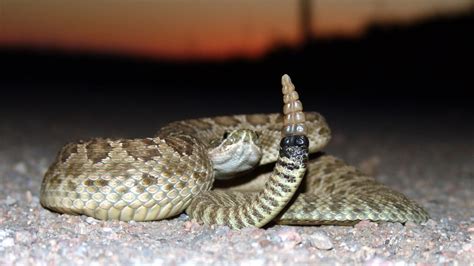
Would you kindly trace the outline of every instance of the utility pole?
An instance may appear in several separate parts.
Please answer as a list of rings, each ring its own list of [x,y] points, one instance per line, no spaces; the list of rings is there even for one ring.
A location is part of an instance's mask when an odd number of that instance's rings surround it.
[[[312,8],[311,0],[301,0],[299,1],[300,17],[300,27],[302,36],[302,40],[303,44],[306,44],[310,42],[314,38],[312,30],[312,13],[311,6]]]

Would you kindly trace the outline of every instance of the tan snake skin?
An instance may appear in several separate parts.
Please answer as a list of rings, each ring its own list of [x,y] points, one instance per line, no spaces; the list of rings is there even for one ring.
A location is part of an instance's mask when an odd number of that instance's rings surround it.
[[[95,139],[67,144],[60,151],[57,157],[46,173],[41,186],[40,199],[43,206],[56,212],[79,215],[84,214],[102,220],[110,219],[144,221],[158,220],[175,216],[185,211],[192,218],[207,224],[223,224],[236,229],[249,226],[263,226],[272,220],[284,224],[346,224],[364,220],[401,222],[412,221],[418,223],[425,221],[430,217],[421,207],[401,194],[379,183],[354,168],[331,156],[319,155],[307,162],[308,153],[317,153],[330,141],[330,130],[323,117],[316,112],[302,113],[302,105],[289,77],[285,74],[282,79],[285,106],[283,114],[260,114],[225,116],[178,121],[163,127],[155,137],[139,139]],[[276,162],[272,172],[262,174],[250,183],[224,190],[211,190],[215,178],[223,179],[250,168]],[[306,135],[309,140],[309,149],[305,144]]]

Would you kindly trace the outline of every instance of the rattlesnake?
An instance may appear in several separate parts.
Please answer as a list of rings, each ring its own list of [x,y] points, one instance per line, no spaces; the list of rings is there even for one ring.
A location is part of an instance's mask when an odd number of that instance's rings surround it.
[[[302,105],[289,77],[285,74],[282,78],[284,104],[283,114],[260,114],[225,116],[177,121],[164,126],[154,137],[138,139],[105,139],[99,138],[67,144],[60,151],[57,157],[44,176],[40,194],[41,203],[44,207],[60,213],[83,214],[104,220],[143,221],[158,220],[175,216],[184,211],[192,218],[207,224],[219,224],[238,229],[249,226],[261,227],[272,221],[284,224],[347,224],[362,220],[403,222],[410,221],[419,223],[427,220],[429,216],[421,207],[401,194],[377,182],[372,178],[334,157],[320,153],[308,162],[308,154],[320,151],[330,141],[330,130],[324,118],[319,113],[302,111]],[[211,190],[215,179],[227,179],[240,173],[276,161],[272,172],[262,174],[250,183],[226,189]]]

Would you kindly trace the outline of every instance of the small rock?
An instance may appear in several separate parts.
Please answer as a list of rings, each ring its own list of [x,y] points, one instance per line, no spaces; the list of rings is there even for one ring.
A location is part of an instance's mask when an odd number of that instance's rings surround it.
[[[358,260],[365,261],[371,260],[375,255],[376,254],[376,250],[370,247],[366,246],[362,246],[354,255],[354,257],[358,259]]]
[[[462,250],[465,251],[469,251],[474,253],[474,245],[470,243],[466,243],[468,244],[464,244],[462,247]]]
[[[15,245],[15,242],[13,238],[9,237],[6,238],[2,240],[4,241],[0,242],[0,246],[3,247],[11,247]]]
[[[28,190],[25,194],[26,199],[27,203],[31,203],[33,199],[32,194],[30,190]]]
[[[245,227],[240,230],[240,232],[242,235],[246,235],[251,236],[252,239],[258,239],[264,235],[265,234],[265,230],[260,228],[252,227]]]
[[[11,231],[7,229],[8,230],[0,230],[0,239],[4,238],[10,234],[11,232]]]
[[[354,225],[354,228],[359,229],[370,228],[374,227],[378,227],[378,224],[370,221],[368,220],[363,220]]]
[[[411,221],[407,221],[405,224],[405,226],[408,230],[409,229],[417,228],[419,225]]]
[[[197,223],[197,222],[193,220],[189,220],[184,223],[184,230],[188,232],[193,231],[200,227],[199,223]]]
[[[286,227],[281,230],[277,232],[278,236],[280,237],[282,241],[297,241],[301,242],[301,237],[299,233],[292,227]]]
[[[242,261],[242,265],[253,265],[257,266],[262,265],[266,265],[266,263],[265,259],[259,258],[255,258],[257,259],[246,259]]]
[[[108,232],[109,233],[113,231],[112,228],[108,227],[104,227],[102,230],[105,232]]]
[[[14,205],[17,201],[16,199],[8,195],[7,196],[5,200],[5,204],[9,206]]]
[[[24,243],[30,243],[34,241],[35,239],[35,238],[30,232],[26,231],[20,231],[15,233],[15,239],[17,242]]]
[[[90,224],[96,224],[96,220],[95,219],[91,217],[87,217],[86,220],[87,223]]]
[[[264,239],[262,240],[261,240],[258,242],[260,246],[260,247],[264,248],[270,245],[271,245],[271,241],[267,240],[268,239]]]
[[[378,257],[376,257],[372,259],[368,261],[367,261],[365,265],[370,266],[375,266],[390,265],[390,263],[386,260],[382,258]]]
[[[184,221],[182,222],[189,220],[189,216],[187,214],[183,213],[181,213],[176,219],[179,221]]]
[[[227,226],[220,226],[216,229],[215,234],[218,235],[222,235],[220,236],[226,235],[232,230]]]
[[[318,249],[323,250],[329,250],[333,249],[333,244],[332,242],[325,232],[321,232],[319,231],[310,235],[309,238],[310,245]]]
[[[25,163],[24,162],[20,162],[16,164],[15,163],[14,170],[18,173],[23,174],[27,174],[27,167]]]
[[[433,228],[438,224],[435,220],[431,219],[430,219],[425,223],[425,227],[426,226]]]
[[[284,227],[283,229],[277,232],[277,234],[283,244],[285,248],[290,249],[294,247],[302,242],[302,238],[300,234],[292,227]]]
[[[77,227],[79,227],[76,230],[76,232],[83,235],[89,233],[89,231],[87,227],[84,223],[79,223]]]

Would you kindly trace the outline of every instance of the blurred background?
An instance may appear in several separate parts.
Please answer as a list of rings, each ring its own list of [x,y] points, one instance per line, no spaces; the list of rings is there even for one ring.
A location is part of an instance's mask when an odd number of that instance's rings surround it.
[[[401,120],[397,127],[411,126],[415,128],[452,129],[461,126],[458,130],[472,134],[472,99],[468,94],[474,87],[472,67],[474,0],[316,0],[274,1],[162,0],[67,1],[47,0],[0,0],[0,60],[2,67],[0,78],[1,96],[0,115],[4,121],[41,119],[59,124],[81,118],[84,123],[94,120],[123,127],[150,122],[155,129],[165,122],[185,118],[235,113],[276,112],[281,111],[280,78],[284,72],[290,75],[299,91],[306,109],[319,111],[337,125],[350,123],[364,127],[376,124],[388,125]]]
[[[241,259],[262,264],[279,260],[304,262],[316,258],[329,265],[335,255],[344,262],[356,258],[352,264],[374,264],[423,261],[427,264],[462,264],[473,259],[474,185],[474,110],[471,92],[474,88],[474,0],[0,0],[0,265],[24,261],[46,264],[63,264],[62,253],[75,263],[92,261],[131,264],[170,261],[178,265],[185,257],[190,262],[231,260],[248,246],[264,242],[248,236],[249,243],[239,243],[250,231],[229,241],[230,252],[215,252],[225,250],[215,239],[224,239],[225,230],[183,225],[183,216],[171,223],[126,226],[97,224],[104,231],[91,229],[95,223],[81,218],[86,230],[72,218],[52,215],[38,205],[42,177],[62,146],[67,142],[94,137],[150,137],[167,122],[190,118],[231,114],[282,112],[281,77],[285,72],[290,75],[300,95],[305,110],[319,111],[328,121],[333,137],[325,152],[337,156],[419,203],[427,209],[433,219],[423,227],[392,225],[373,226],[365,223],[342,238],[330,227],[323,243],[335,244],[330,253],[309,246],[317,237],[306,238],[311,228],[300,228],[295,231],[269,230],[261,237],[272,241],[260,248],[282,250],[282,254],[256,257],[247,254]],[[302,244],[287,246],[282,239],[284,232],[302,236]],[[136,234],[143,229],[149,232],[166,231],[149,237]],[[115,241],[122,232],[131,232],[126,241]],[[167,228],[188,229],[177,234]],[[291,249],[306,258],[292,257]]]

